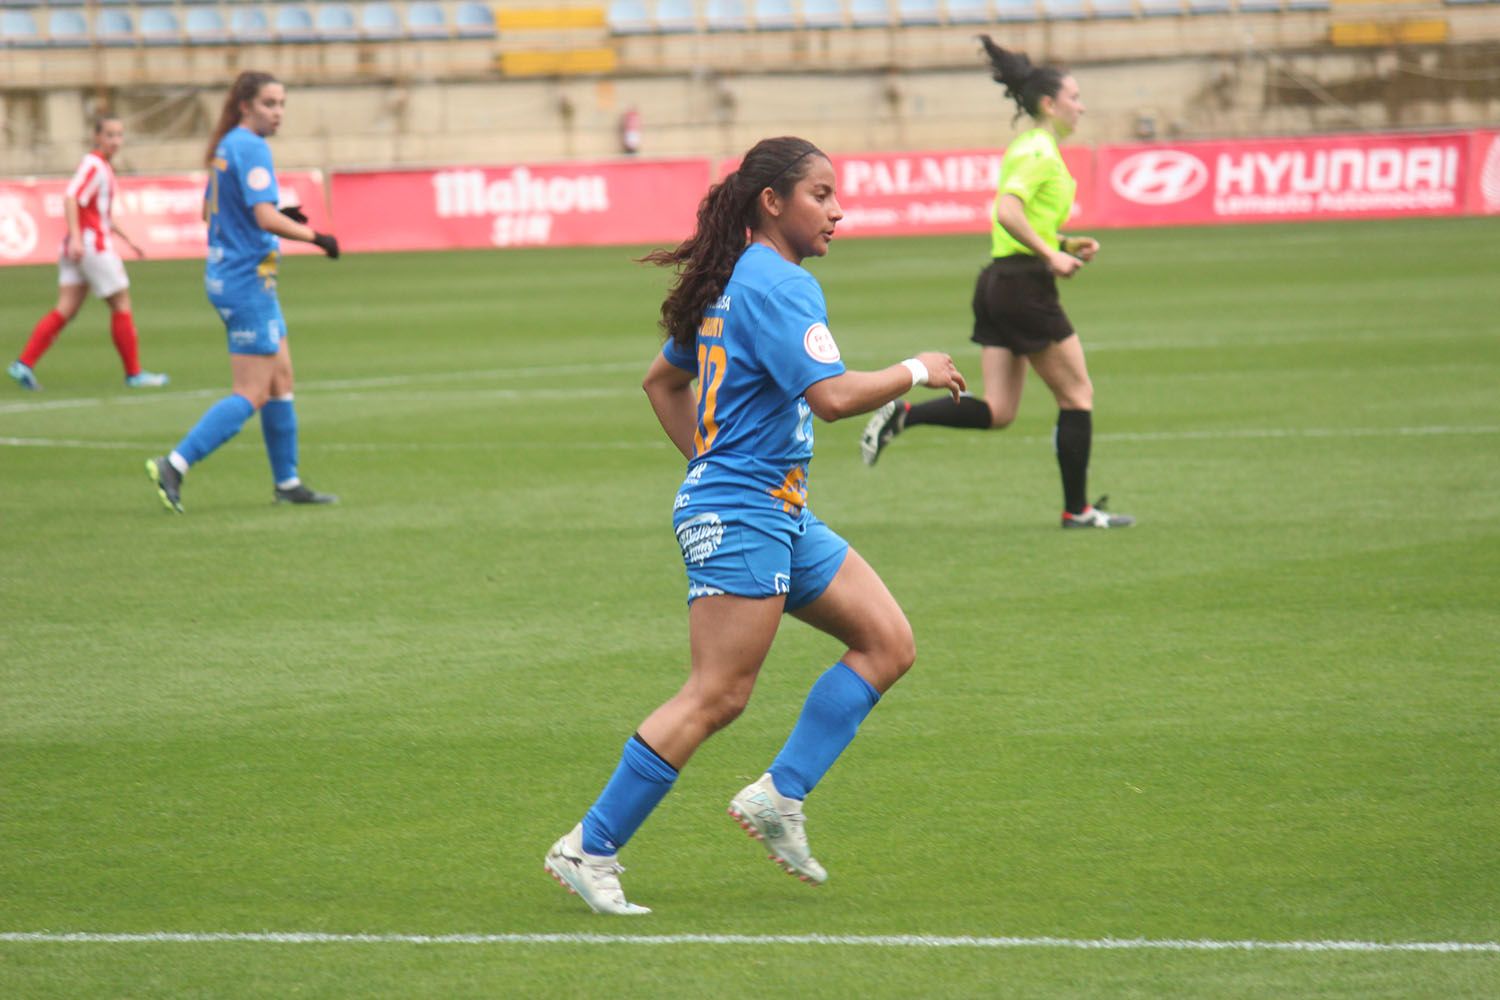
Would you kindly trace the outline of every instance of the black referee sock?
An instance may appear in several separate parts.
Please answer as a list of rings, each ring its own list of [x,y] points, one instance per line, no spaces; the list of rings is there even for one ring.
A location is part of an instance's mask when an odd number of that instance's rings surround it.
[[[919,404],[911,406],[906,415],[904,426],[909,427],[920,424],[928,424],[971,429],[990,429],[992,422],[991,410],[984,400],[968,395],[962,395],[956,403],[950,396],[944,396]]]
[[[1054,444],[1062,480],[1066,512],[1080,515],[1087,507],[1087,475],[1091,446],[1092,430],[1091,411],[1061,409],[1059,413],[1055,431]]]

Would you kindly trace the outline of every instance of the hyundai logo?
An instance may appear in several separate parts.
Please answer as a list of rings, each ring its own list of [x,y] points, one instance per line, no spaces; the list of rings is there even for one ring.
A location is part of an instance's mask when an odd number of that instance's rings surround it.
[[[1165,149],[1139,152],[1128,157],[1115,166],[1110,175],[1111,186],[1122,198],[1144,205],[1165,205],[1185,201],[1202,189],[1208,180],[1208,168],[1196,157],[1180,151]]]

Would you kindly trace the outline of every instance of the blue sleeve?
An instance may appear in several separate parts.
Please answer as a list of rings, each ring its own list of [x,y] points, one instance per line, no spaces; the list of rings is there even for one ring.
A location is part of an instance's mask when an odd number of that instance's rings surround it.
[[[675,338],[668,337],[662,348],[661,355],[669,363],[678,368],[696,375],[698,368],[697,359],[691,351],[684,350],[677,345]]]
[[[765,306],[766,324],[759,333],[757,350],[763,365],[777,385],[792,396],[801,396],[812,383],[842,374],[845,370],[839,351],[827,324],[827,311],[821,288],[811,274],[804,273],[779,284],[767,296]]]
[[[278,187],[269,145],[262,139],[252,143],[244,143],[239,147],[234,168],[237,173],[246,206],[251,207],[261,202],[277,203],[279,198]]]

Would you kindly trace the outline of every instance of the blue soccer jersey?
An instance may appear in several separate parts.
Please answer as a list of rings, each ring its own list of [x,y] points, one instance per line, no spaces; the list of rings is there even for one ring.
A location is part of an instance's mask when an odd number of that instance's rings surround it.
[[[254,217],[254,205],[263,202],[278,203],[278,189],[270,149],[264,138],[239,125],[225,135],[216,148],[205,197],[208,208],[208,254],[204,277],[210,297],[233,296],[243,292],[274,289],[280,240],[276,236],[261,229]]]
[[[803,395],[810,385],[846,371],[827,323],[827,312],[821,288],[811,274],[764,245],[752,244],[741,256],[721,297],[707,309],[691,355],[669,338],[661,352],[668,363],[698,375],[697,426],[689,476],[692,494],[701,499],[709,492],[757,509],[778,509],[796,517],[807,504],[807,467],[813,453],[813,414]]]

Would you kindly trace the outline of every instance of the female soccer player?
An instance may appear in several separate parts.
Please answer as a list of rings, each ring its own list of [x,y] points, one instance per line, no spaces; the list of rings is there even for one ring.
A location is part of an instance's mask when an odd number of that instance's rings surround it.
[[[973,299],[973,341],[981,345],[985,398],[937,399],[916,405],[900,400],[889,403],[870,418],[861,439],[862,458],[872,466],[894,437],[906,429],[925,424],[982,430],[1007,427],[1016,416],[1029,364],[1051,390],[1059,409],[1055,433],[1055,449],[1063,486],[1064,504],[1062,528],[1123,528],[1135,523],[1131,516],[1104,512],[1104,497],[1090,505],[1087,500],[1087,477],[1092,435],[1093,390],[1081,344],[1060,304],[1055,278],[1072,278],[1100,249],[1094,237],[1058,235],[1071,211],[1076,187],[1057,146],[1074,132],[1084,111],[1077,81],[1062,68],[1032,65],[1025,55],[1003,49],[981,35],[996,81],[1002,83],[1019,110],[1034,119],[1035,127],[1015,138],[1004,155],[993,213],[992,262],[979,276]]]
[[[787,137],[760,141],[699,206],[695,233],[673,251],[658,250],[645,259],[679,271],[661,311],[668,338],[642,384],[662,427],[690,463],[674,504],[674,525],[687,570],[691,667],[685,686],[648,716],[625,745],[619,766],[581,822],[549,849],[544,868],[597,912],[636,915],[650,910],[625,900],[616,855],[670,788],[698,746],[742,712],[784,613],[790,613],[848,645],[844,655],[815,682],[786,744],[763,776],[732,797],[728,811],[753,838],[764,840],[779,866],[807,882],[822,883],[828,876],[809,851],[801,803],[853,738],[862,719],[915,660],[913,633],[900,607],[871,567],[808,509],[808,466],[813,452],[813,415],[829,421],[871,410],[923,383],[959,394],[966,382],[945,353],[924,353],[878,372],[847,371],[830,330],[822,291],[800,261],[825,254],[841,217],[833,168],[827,156],[805,140]]]
[[[293,402],[293,373],[286,328],[276,292],[279,237],[313,243],[335,260],[340,254],[336,238],[315,232],[296,210],[277,211],[278,187],[267,139],[280,128],[285,106],[284,86],[268,73],[246,71],[239,74],[227,96],[205,159],[211,173],[205,196],[204,216],[209,226],[205,284],[209,300],[226,324],[233,392],[210,407],[170,454],[146,461],[146,468],[166,509],[182,513],[181,486],[185,473],[236,434],[258,409],[273,476],[275,501],[301,504],[335,502],[337,497],[312,490],[297,477],[297,423]]]
[[[112,236],[117,236],[140,258],[145,253],[114,221],[112,214],[115,178],[110,162],[123,145],[125,133],[121,119],[107,116],[94,122],[92,150],[84,156],[64,193],[64,210],[68,230],[59,255],[59,288],[56,306],[38,322],[20,356],[6,371],[23,388],[35,391],[41,388],[34,371],[39,362],[81,307],[89,290],[106,301],[111,313],[111,336],[124,368],[126,386],[133,388],[164,386],[169,380],[166,375],[142,370],[138,358],[138,339],[131,309],[128,279],[122,259],[113,247]]]

